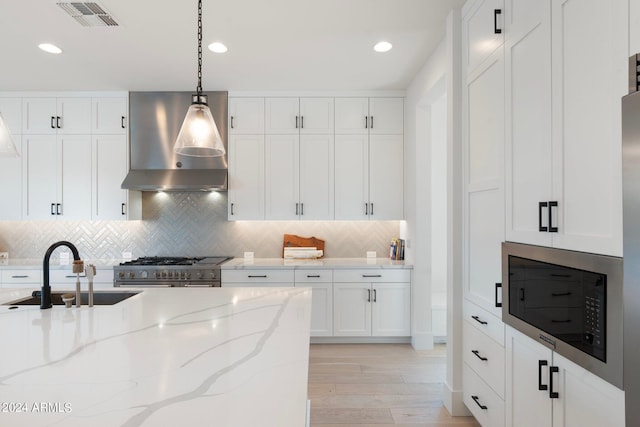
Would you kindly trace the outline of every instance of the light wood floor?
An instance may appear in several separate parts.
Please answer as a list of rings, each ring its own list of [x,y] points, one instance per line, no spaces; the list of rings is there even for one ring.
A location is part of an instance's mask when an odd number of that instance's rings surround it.
[[[440,344],[432,351],[415,351],[409,344],[313,344],[310,348],[308,394],[311,401],[311,427],[383,427],[387,426],[424,427],[480,427],[472,417],[451,417],[443,406],[443,385],[446,375],[446,347]]]

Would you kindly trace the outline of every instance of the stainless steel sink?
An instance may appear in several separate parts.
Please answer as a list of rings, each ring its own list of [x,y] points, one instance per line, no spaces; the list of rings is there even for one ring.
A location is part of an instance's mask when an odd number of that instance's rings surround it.
[[[136,295],[141,292],[131,291],[98,291],[94,293],[94,305],[113,305]],[[7,306],[40,305],[40,296],[35,293],[31,296],[3,304],[3,305]],[[69,294],[75,295],[75,292],[66,291],[64,292],[52,292],[52,305],[65,305],[62,299],[62,295]],[[81,292],[81,304],[85,307],[88,303],[88,292]],[[73,304],[75,307],[75,299]]]

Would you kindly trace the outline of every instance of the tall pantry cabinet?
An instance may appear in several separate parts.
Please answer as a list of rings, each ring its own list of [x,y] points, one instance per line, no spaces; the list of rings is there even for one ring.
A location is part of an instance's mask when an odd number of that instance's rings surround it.
[[[504,240],[621,256],[620,98],[625,94],[627,63],[627,0],[615,0],[604,3],[593,0],[468,0],[463,9],[463,125],[465,186],[464,271],[463,390],[465,404],[483,426],[537,426],[602,425],[601,402],[623,414],[623,392],[501,322],[501,269],[500,242]],[[540,374],[545,385],[551,376],[559,396],[551,398],[537,389]],[[624,426],[624,420],[618,415],[610,417],[607,425]],[[496,366],[507,366],[502,374],[496,374]]]

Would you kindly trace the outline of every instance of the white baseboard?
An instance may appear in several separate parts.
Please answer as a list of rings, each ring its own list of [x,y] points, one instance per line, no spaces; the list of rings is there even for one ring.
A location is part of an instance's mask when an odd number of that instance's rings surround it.
[[[445,387],[443,399],[445,408],[447,409],[452,416],[470,416],[472,415],[466,406],[463,401],[463,394],[462,390],[455,391],[450,388],[449,384],[445,383]]]
[[[433,349],[434,345],[434,338],[433,334],[429,333],[420,333],[412,335],[411,339],[411,343],[412,347],[416,350],[428,350]]]

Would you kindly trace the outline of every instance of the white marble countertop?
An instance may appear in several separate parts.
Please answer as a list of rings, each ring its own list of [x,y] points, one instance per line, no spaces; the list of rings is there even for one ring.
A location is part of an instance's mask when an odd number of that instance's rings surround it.
[[[60,306],[41,311],[38,306],[22,306],[16,309],[0,306],[0,425],[13,426],[216,426],[234,427],[259,426],[304,427],[306,406],[311,292],[309,288],[235,288],[173,289],[149,289],[116,305],[65,309]],[[23,290],[0,290],[0,303],[11,301],[30,294]]]
[[[235,258],[221,265],[221,269],[225,270],[242,269],[258,269],[281,268],[304,269],[351,269],[355,268],[392,269],[412,269],[411,265],[405,263],[405,261],[397,261],[386,258],[323,258],[311,260],[275,258],[255,258],[252,260],[246,260],[243,258]]]
[[[10,258],[5,260],[0,260],[0,269],[42,269],[43,265],[43,259],[25,258]],[[83,259],[85,265],[91,264],[95,265],[97,269],[110,269],[124,260],[120,259]],[[61,264],[58,259],[50,259],[50,269],[54,270],[57,269],[70,269],[73,259],[71,258],[68,264]]]

